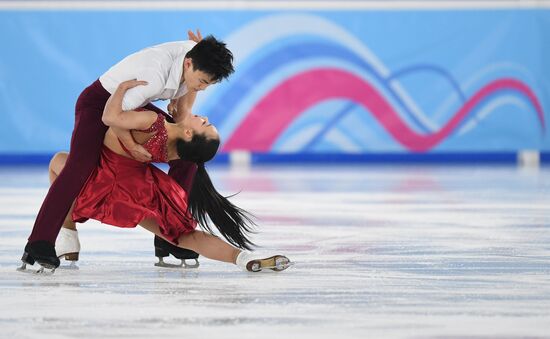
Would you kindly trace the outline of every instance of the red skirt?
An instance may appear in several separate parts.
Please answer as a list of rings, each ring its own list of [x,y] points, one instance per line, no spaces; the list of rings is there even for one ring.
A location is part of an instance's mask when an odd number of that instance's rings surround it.
[[[187,210],[187,193],[179,184],[160,169],[149,163],[143,163],[117,154],[105,146],[103,146],[99,165],[90,176],[75,201],[72,218],[76,222],[84,222],[88,219],[94,219],[106,224],[127,228],[134,227],[144,219],[153,219],[158,223],[161,233],[169,240],[177,244],[181,235],[193,231],[197,225],[191,214]]]

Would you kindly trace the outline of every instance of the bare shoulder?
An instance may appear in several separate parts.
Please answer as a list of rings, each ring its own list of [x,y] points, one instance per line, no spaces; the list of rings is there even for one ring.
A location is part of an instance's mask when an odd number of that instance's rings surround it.
[[[158,114],[156,112],[148,110],[139,110],[139,111],[130,112],[134,114],[128,114],[128,118],[134,120],[134,123],[132,123],[132,129],[137,130],[145,130],[151,127],[155,123],[158,118]]]

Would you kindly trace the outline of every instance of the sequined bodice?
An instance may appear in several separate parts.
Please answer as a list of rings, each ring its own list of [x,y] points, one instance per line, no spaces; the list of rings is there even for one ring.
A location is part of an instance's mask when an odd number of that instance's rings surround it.
[[[162,114],[158,114],[157,120],[153,124],[149,129],[140,131],[146,133],[151,133],[156,132],[143,146],[152,156],[152,162],[161,162],[168,163],[167,142],[168,138],[165,123],[165,119]]]
[[[152,133],[156,132],[147,142],[142,145],[147,151],[151,154],[152,158],[151,162],[157,162],[168,163],[168,156],[167,143],[168,137],[166,128],[165,123],[165,119],[162,114],[158,114],[157,120],[151,125],[151,127],[145,130],[138,130],[136,131],[147,133]],[[126,152],[126,153],[130,154],[123,144],[121,142],[121,145]]]

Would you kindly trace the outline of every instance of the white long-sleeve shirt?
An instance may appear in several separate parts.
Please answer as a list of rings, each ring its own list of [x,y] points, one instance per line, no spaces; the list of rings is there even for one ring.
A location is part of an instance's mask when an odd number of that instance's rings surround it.
[[[108,92],[112,94],[121,82],[133,79],[148,81],[148,85],[135,87],[127,91],[124,97],[122,106],[123,110],[133,110],[139,107],[142,107],[153,101],[178,98],[187,93],[188,90],[184,83],[180,85],[183,69],[183,64],[186,53],[197,44],[193,40],[183,41],[170,42],[146,48],[128,56],[112,67],[99,78],[102,85]]]

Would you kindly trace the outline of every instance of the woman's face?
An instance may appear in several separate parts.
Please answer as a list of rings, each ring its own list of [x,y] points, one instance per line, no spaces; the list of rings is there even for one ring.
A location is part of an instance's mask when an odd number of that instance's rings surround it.
[[[193,134],[203,134],[209,139],[219,139],[219,134],[215,126],[209,123],[208,118],[202,116],[190,114],[184,118],[184,127],[187,129],[192,131],[191,138]]]

